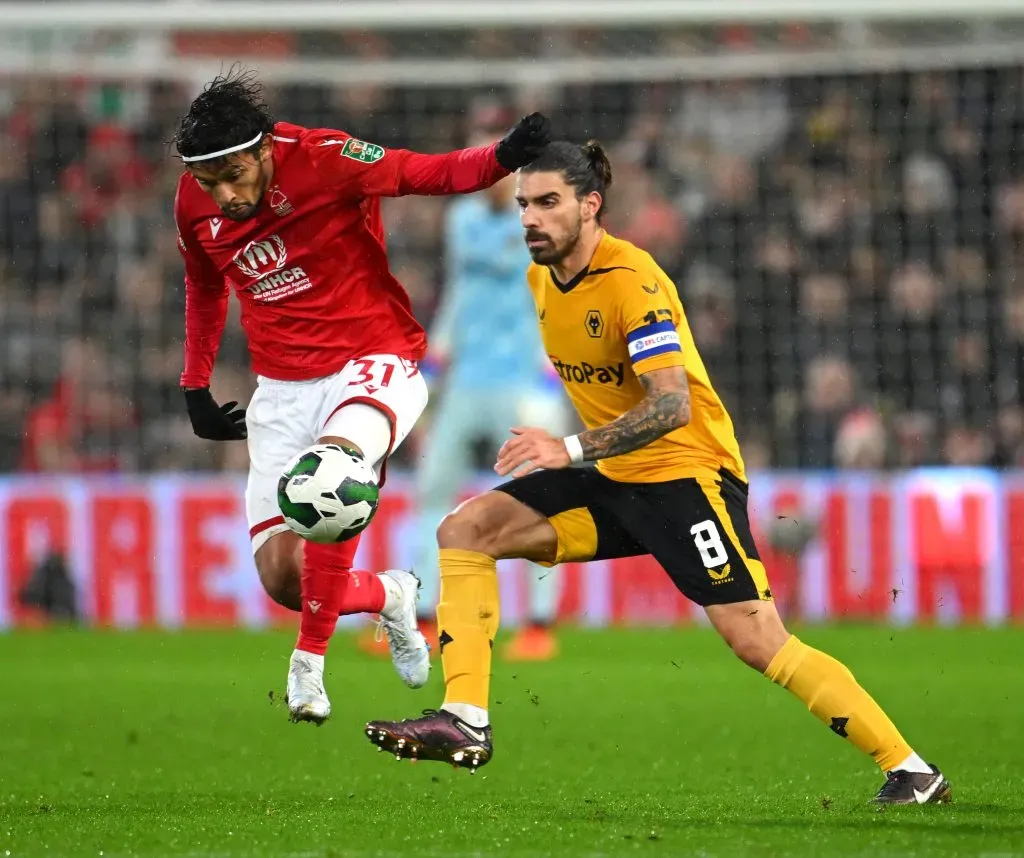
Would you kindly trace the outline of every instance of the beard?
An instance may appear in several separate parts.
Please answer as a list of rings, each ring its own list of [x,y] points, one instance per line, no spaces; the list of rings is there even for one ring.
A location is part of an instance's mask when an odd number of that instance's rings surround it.
[[[528,245],[528,251],[534,263],[544,265],[558,264],[574,251],[580,239],[583,221],[579,219],[561,243],[557,243],[549,234],[536,231],[527,231],[525,237],[526,242],[535,241],[541,242],[533,245]]]
[[[269,182],[267,171],[261,167],[259,173],[257,181],[257,185],[259,192],[255,201],[251,203],[246,203],[238,207],[225,207],[221,208],[222,213],[229,219],[236,222],[241,222],[249,219],[255,216],[259,210],[264,196],[266,192]]]
[[[241,222],[249,219],[255,215],[259,206],[259,201],[253,204],[248,204],[243,207],[234,209],[230,208],[222,208],[222,213],[229,219],[236,222]]]

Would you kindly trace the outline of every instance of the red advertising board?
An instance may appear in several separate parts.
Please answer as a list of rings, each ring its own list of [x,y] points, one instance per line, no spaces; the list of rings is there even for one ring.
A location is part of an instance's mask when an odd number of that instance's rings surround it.
[[[752,478],[751,514],[772,585],[784,613],[807,620],[863,619],[910,623],[1003,623],[1024,619],[1024,475],[947,469],[894,475],[758,474]],[[157,477],[127,480],[11,478],[0,482],[0,628],[32,620],[32,614],[19,606],[17,595],[34,568],[51,552],[64,556],[76,584],[81,611],[93,624],[117,626],[257,626],[293,620],[263,595],[253,567],[243,504],[244,480],[232,477]],[[560,612],[564,620],[588,625],[677,623],[699,619],[699,611],[678,595],[658,565],[650,557],[599,563],[570,564],[560,570]],[[357,561],[361,567],[380,569],[410,564],[419,530],[406,480],[391,474],[380,511],[362,541]],[[512,624],[523,616],[527,565],[502,562],[503,620]]]

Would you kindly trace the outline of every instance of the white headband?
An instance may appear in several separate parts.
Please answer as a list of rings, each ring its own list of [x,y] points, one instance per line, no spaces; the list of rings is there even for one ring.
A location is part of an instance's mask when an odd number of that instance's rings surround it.
[[[229,154],[250,148],[260,141],[264,136],[266,132],[261,132],[250,141],[238,145],[207,154],[194,156],[181,156],[182,162],[189,163],[214,159]]]

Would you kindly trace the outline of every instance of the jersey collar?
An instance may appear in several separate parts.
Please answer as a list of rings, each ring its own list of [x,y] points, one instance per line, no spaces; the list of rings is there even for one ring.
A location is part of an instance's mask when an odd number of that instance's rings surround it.
[[[589,265],[585,267],[576,275],[567,282],[563,283],[559,280],[554,271],[550,266],[548,268],[551,279],[555,286],[564,294],[569,293],[590,274]]]
[[[589,263],[569,281],[562,283],[556,275],[552,267],[548,266],[549,273],[554,284],[563,294],[567,294],[589,276],[596,274],[601,274],[611,269],[600,268],[592,269],[591,265],[599,264],[599,259],[603,256],[609,235],[606,230],[596,247]]]

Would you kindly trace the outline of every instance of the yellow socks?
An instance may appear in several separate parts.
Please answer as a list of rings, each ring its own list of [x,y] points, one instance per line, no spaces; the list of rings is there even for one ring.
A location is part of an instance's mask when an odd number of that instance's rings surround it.
[[[488,704],[492,646],[499,624],[499,591],[495,559],[477,552],[457,549],[441,549],[439,554],[440,564],[440,599],[437,608],[437,618],[442,663],[446,685],[445,704],[468,704],[487,710]]]
[[[486,711],[488,704],[492,646],[499,624],[499,597],[496,560],[478,552],[444,548],[440,552],[441,586],[437,615],[442,662],[446,685],[445,707],[456,709],[465,704]],[[914,753],[889,718],[844,665],[828,655],[805,645],[792,635],[771,661],[764,675],[802,700],[810,711],[838,735],[849,740],[862,751],[871,756],[884,772],[890,771]]]
[[[810,711],[838,735],[849,740],[862,751],[870,755],[885,773],[891,770],[911,755],[912,750],[889,718],[868,693],[862,688],[844,665],[830,656],[804,644],[792,635],[772,660],[765,672],[767,677],[792,693],[807,705]]]

